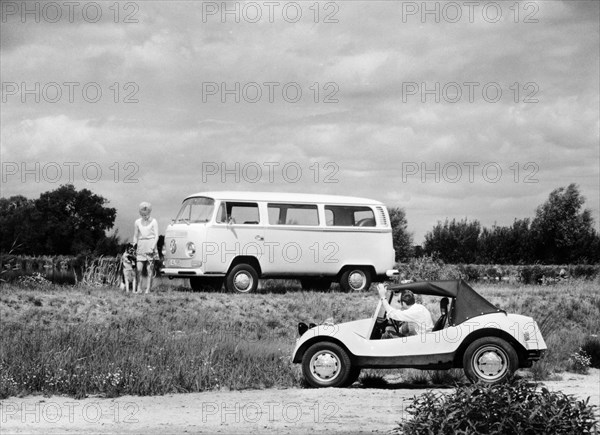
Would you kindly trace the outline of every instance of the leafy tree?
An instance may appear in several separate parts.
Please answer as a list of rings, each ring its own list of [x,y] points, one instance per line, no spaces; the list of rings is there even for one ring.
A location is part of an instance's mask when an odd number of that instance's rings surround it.
[[[392,232],[393,246],[395,250],[395,261],[406,261],[413,255],[412,237],[412,233],[409,233],[407,229],[407,221],[405,212],[402,208],[395,207],[388,209],[392,228]]]
[[[446,219],[444,223],[438,222],[431,232],[425,233],[424,252],[429,255],[437,254],[441,260],[447,263],[471,263],[477,261],[477,256],[478,240],[481,229],[480,223],[476,220],[469,222],[465,219],[460,221]]]
[[[45,254],[83,254],[93,252],[97,246],[101,245],[106,237],[105,231],[112,228],[116,215],[116,209],[104,206],[108,201],[87,189],[77,191],[73,185],[63,185],[53,191],[45,192],[36,200],[30,200],[22,196],[17,196],[6,199],[0,197],[0,218],[2,241],[0,247],[3,252],[9,252],[12,244],[19,247],[12,252],[34,255]]]
[[[480,263],[509,264],[520,264],[527,263],[532,259],[530,226],[529,219],[515,219],[512,226],[498,226],[494,225],[491,229],[483,228],[479,237],[478,244],[478,252],[476,262]]]
[[[116,209],[103,206],[109,201],[104,198],[95,194],[86,188],[78,192],[73,185],[64,185],[53,191],[41,194],[36,203],[36,208],[46,219],[44,237],[44,250],[49,254],[64,254],[87,253],[92,252],[98,241],[105,237],[105,231],[112,228],[116,215]]]
[[[561,187],[552,191],[547,201],[536,209],[536,214],[531,226],[535,258],[543,262],[558,264],[577,262],[593,262],[599,260],[599,250],[600,246],[598,234],[593,226],[593,219],[589,209],[582,209],[585,199],[580,193],[577,185],[573,183],[566,187]]]
[[[113,233],[99,240],[96,244],[94,250],[94,254],[98,255],[107,256],[113,256],[124,252],[126,244],[121,242],[117,229]]]
[[[7,198],[0,198],[0,252],[17,254],[22,253],[27,253],[30,246],[34,246],[39,237],[40,231],[39,225],[41,218],[35,207],[35,201],[20,195]]]

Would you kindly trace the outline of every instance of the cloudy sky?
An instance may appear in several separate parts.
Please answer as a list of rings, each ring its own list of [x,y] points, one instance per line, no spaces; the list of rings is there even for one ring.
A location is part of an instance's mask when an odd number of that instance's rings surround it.
[[[146,1],[112,2],[1,2],[1,131],[2,197],[20,194],[33,198],[68,182],[103,195],[118,212],[116,225],[122,238],[130,238],[139,201],[151,201],[162,232],[186,195],[207,189],[323,193],[369,197],[406,210],[409,226],[417,244],[439,219],[478,219],[485,226],[510,224],[516,218],[530,217],[553,189],[577,182],[599,227],[600,114],[599,23],[600,1],[454,2],[346,1],[324,2],[230,2]]]

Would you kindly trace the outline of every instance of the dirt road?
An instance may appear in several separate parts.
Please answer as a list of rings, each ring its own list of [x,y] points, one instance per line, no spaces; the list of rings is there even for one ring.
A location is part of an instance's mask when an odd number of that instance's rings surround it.
[[[405,388],[381,389],[363,388],[358,385],[348,389],[303,389],[226,391],[146,397],[125,396],[114,399],[92,398],[77,400],[65,397],[40,397],[12,398],[1,401],[0,433],[42,433],[46,434],[69,433],[146,433],[151,434],[190,433],[255,434],[300,434],[321,432],[334,433],[387,433],[397,427],[413,397],[422,393],[424,389]],[[590,398],[590,403],[600,406],[600,370],[595,369],[587,376],[564,373],[561,381],[544,382],[552,390],[561,390],[580,399]],[[452,389],[434,389],[434,391],[452,392]]]

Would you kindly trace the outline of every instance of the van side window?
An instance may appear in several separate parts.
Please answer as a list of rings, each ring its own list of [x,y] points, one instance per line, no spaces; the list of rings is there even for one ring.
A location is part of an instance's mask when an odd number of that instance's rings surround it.
[[[245,224],[258,225],[260,220],[259,216],[258,203],[253,203],[228,202],[222,203],[217,214],[217,223]]]
[[[353,226],[374,227],[376,224],[374,213],[370,207],[350,206],[325,206],[326,226]]]
[[[297,204],[274,204],[270,203],[268,206],[268,216],[270,225],[294,225],[315,226],[319,225],[318,211],[316,205]]]

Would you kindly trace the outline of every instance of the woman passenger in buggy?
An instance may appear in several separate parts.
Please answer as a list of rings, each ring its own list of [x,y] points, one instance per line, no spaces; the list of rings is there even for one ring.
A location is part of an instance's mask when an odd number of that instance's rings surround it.
[[[414,294],[410,290],[406,290],[401,293],[399,300],[401,307],[400,309],[393,308],[388,302],[386,296],[387,291],[385,285],[379,283],[378,288],[379,295],[381,299],[384,310],[385,308],[387,319],[394,321],[401,322],[401,325],[397,329],[388,330],[382,335],[381,339],[412,336],[431,332],[433,328],[433,323],[431,315],[428,309],[422,305],[415,302]]]

